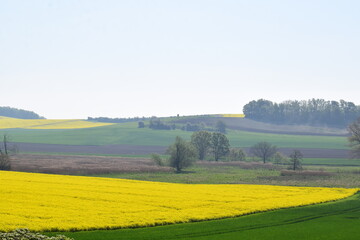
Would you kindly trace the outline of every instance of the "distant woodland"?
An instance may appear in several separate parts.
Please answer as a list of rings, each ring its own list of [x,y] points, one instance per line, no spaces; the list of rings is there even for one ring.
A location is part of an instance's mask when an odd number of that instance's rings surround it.
[[[243,112],[246,118],[263,122],[279,124],[293,124],[321,126],[327,126],[343,128],[360,117],[360,107],[351,102],[343,101],[345,100],[335,101],[327,101],[323,99],[314,99],[298,101],[296,100],[290,100],[278,103],[263,99],[254,100],[246,104],[243,108]]]
[[[0,116],[10,117],[14,118],[25,119],[43,119],[45,118],[39,115],[34,112],[26,110],[9,107],[0,107]]]

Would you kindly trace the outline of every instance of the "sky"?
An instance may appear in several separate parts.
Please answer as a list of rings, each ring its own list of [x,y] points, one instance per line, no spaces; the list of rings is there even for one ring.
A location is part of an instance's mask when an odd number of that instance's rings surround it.
[[[136,117],[234,113],[242,113],[243,104],[262,98],[276,102],[322,98],[328,100],[345,100],[360,105],[360,1],[354,0],[216,0],[29,0],[0,0],[0,105],[30,110],[50,119],[66,119],[94,117]]]

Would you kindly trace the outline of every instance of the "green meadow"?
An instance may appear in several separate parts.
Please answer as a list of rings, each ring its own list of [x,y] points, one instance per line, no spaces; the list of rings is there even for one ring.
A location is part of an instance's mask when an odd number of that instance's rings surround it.
[[[36,143],[62,144],[73,145],[110,145],[115,144],[138,145],[167,146],[174,141],[176,136],[180,136],[186,139],[190,139],[192,132],[177,130],[154,130],[147,128],[138,128],[136,123],[122,123],[109,126],[81,129],[55,130],[41,130],[19,129],[4,129],[0,131],[0,134],[8,134],[13,142]],[[301,135],[277,134],[264,133],[234,130],[229,130],[227,136],[230,142],[233,147],[249,147],[260,141],[267,141],[279,147],[288,148],[316,148],[339,149],[347,149],[347,141],[345,137],[337,136],[323,136]]]

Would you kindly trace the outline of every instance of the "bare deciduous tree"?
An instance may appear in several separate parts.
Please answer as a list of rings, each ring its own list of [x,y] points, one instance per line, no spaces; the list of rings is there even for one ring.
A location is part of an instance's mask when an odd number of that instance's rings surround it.
[[[291,169],[295,171],[295,170],[299,170],[303,168],[302,167],[301,161],[303,157],[303,154],[298,150],[293,150],[293,151],[290,155]]]
[[[259,142],[250,148],[250,152],[255,156],[261,158],[263,161],[263,163],[267,163],[265,162],[270,159],[277,151],[277,147],[267,142]]]
[[[8,137],[5,133],[3,136],[2,148],[1,146],[0,149],[0,170],[10,170],[11,168],[11,163],[9,153],[8,141]]]
[[[352,149],[352,158],[360,158],[360,118],[357,119],[357,120],[352,123],[348,126],[348,130],[350,134],[350,135],[348,138],[348,140]]]

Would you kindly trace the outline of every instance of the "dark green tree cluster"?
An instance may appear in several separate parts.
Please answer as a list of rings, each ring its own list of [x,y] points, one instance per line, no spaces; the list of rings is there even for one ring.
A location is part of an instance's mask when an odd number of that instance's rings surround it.
[[[34,112],[26,110],[14,108],[8,107],[0,107],[0,116],[10,117],[14,118],[25,119],[44,119],[44,117],[42,117]]]
[[[198,157],[201,161],[202,160],[204,159],[207,153],[212,153],[214,157],[214,160],[217,161],[222,157],[226,156],[229,153],[230,149],[230,144],[228,139],[224,134],[217,132],[200,131],[192,134],[191,141],[192,144],[194,145],[198,152]]]
[[[224,134],[216,132],[211,133],[207,131],[200,131],[193,133],[191,138],[191,142],[187,142],[180,137],[176,137],[175,143],[168,147],[167,152],[170,156],[168,162],[171,167],[175,168],[176,172],[181,172],[182,169],[190,166],[198,159],[203,160],[207,153],[212,153],[216,162],[222,157],[226,156],[230,150],[230,146],[229,142],[227,138]],[[153,161],[159,165],[160,160],[160,156],[156,156],[152,156]]]
[[[151,117],[149,124],[149,128],[159,130],[171,130],[176,128],[175,124],[169,124],[162,121],[158,118],[154,117],[152,119]]]
[[[199,160],[204,160],[205,157],[209,150],[211,145],[212,135],[210,132],[206,131],[199,131],[194,133],[193,133],[191,137],[191,143],[194,145],[198,152],[199,156]]]
[[[243,107],[243,112],[247,118],[259,121],[280,124],[293,124],[316,125],[325,125],[337,127],[344,127],[346,126],[360,116],[360,106],[357,106],[353,103],[342,100],[338,101],[327,101],[323,99],[314,99],[298,101],[296,100],[290,100],[279,103],[275,103],[268,100],[261,99],[259,100],[255,100],[250,102]]]
[[[192,132],[204,130],[206,127],[206,126],[203,122],[199,123],[192,123],[188,122],[183,126],[182,125],[181,130],[188,131],[192,131]]]
[[[227,127],[225,123],[222,121],[220,120],[216,122],[215,129],[216,131],[221,133],[226,134],[226,127]]]
[[[145,123],[143,121],[139,121],[138,124],[138,128],[145,128]]]

